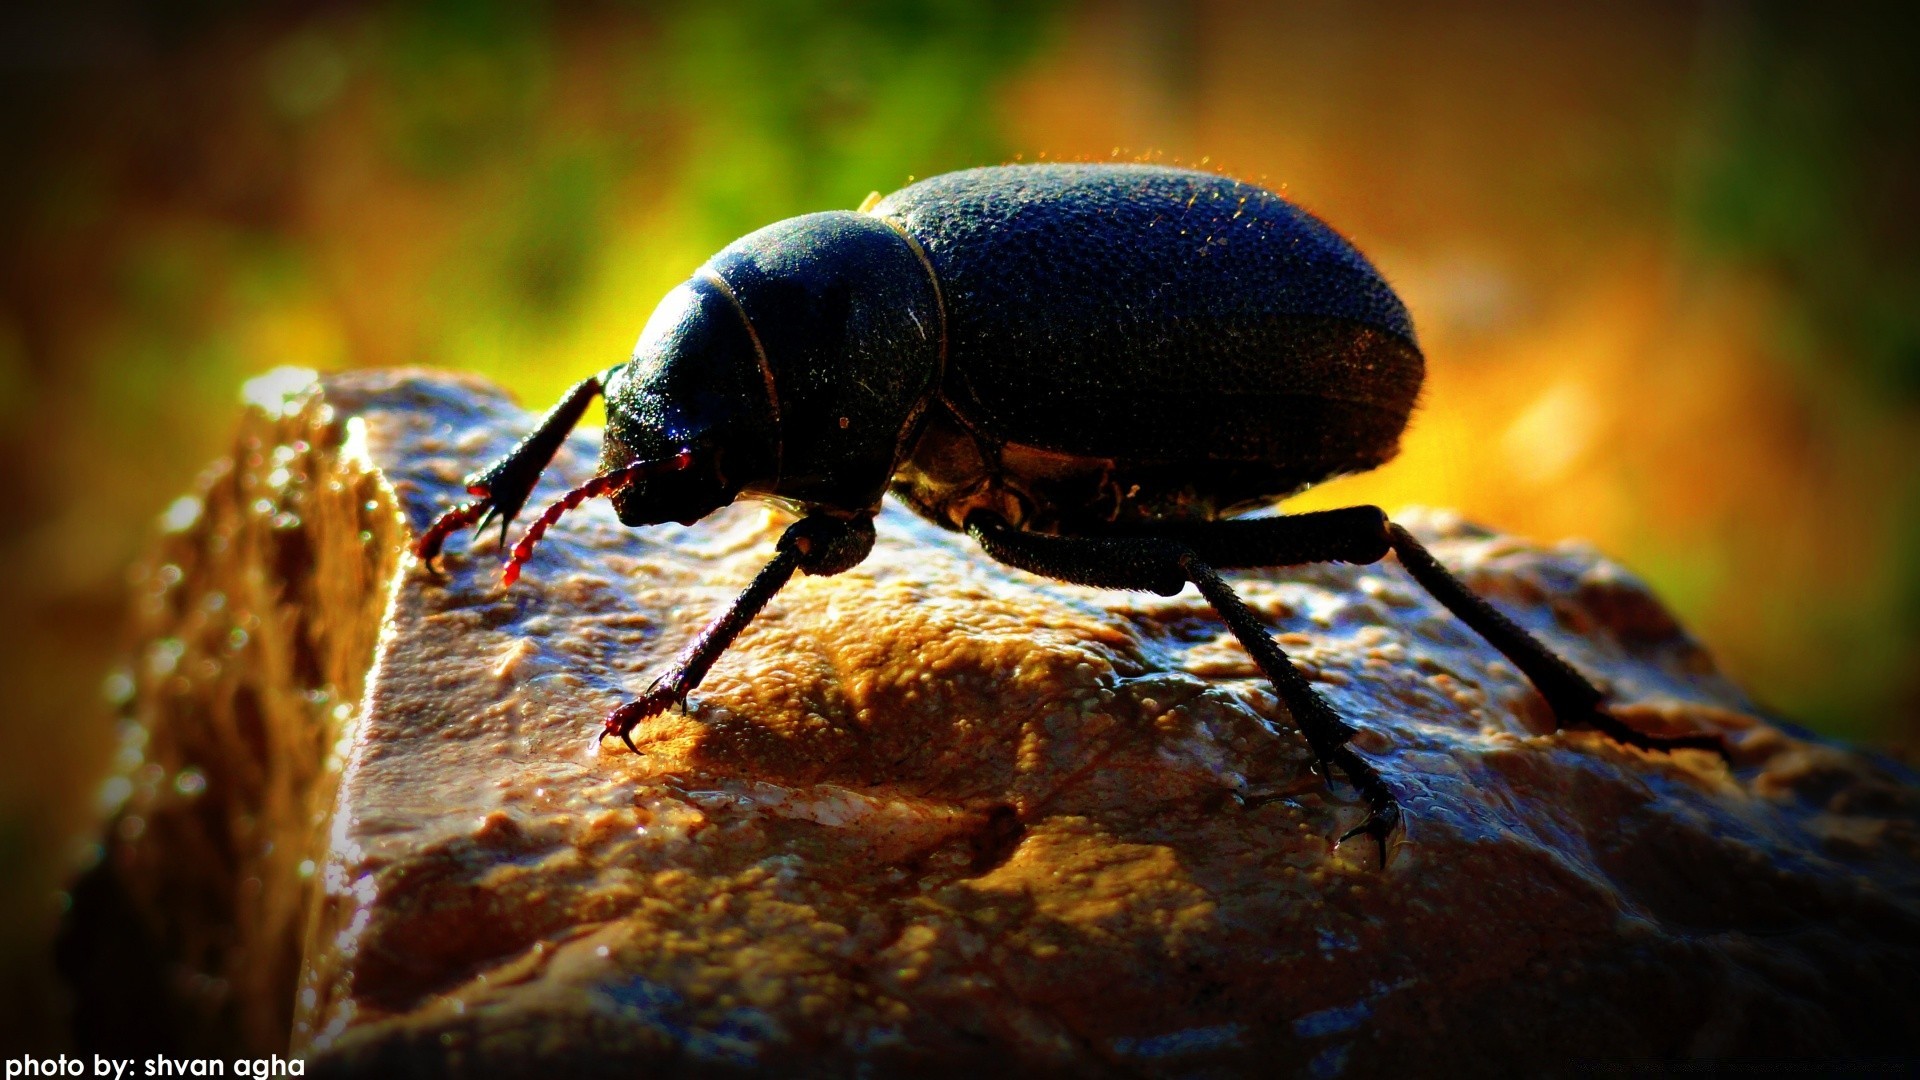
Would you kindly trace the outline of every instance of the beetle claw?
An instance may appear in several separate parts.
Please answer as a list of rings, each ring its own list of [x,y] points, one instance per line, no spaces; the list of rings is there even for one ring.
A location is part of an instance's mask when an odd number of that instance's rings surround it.
[[[608,718],[596,738],[596,743],[602,743],[610,735],[618,737],[633,753],[638,754],[639,750],[633,741],[629,731],[619,730],[617,723],[621,710],[617,710],[614,714]]]
[[[489,501],[484,512],[474,524],[473,534],[476,539],[485,531],[489,524],[500,518],[498,507]],[[506,524],[505,520],[501,518],[502,532],[502,543],[504,546]]]
[[[1364,834],[1372,837],[1377,845],[1380,867],[1384,869],[1387,862],[1387,840],[1399,826],[1401,814],[1397,805],[1390,800],[1383,805],[1370,807],[1368,815],[1360,824],[1348,830],[1340,836],[1339,842],[1343,843],[1351,838]]]
[[[684,707],[685,695],[674,691],[671,687],[663,690],[657,680],[640,699],[622,704],[607,717],[599,738],[603,739],[609,735],[617,736],[636,754],[640,752],[631,738],[631,731],[645,720],[662,713],[671,705],[677,702]]]
[[[1339,843],[1363,834],[1372,837],[1377,845],[1381,871],[1387,867],[1387,840],[1401,827],[1403,815],[1398,802],[1391,789],[1381,780],[1378,772],[1349,746],[1343,744],[1331,750],[1331,764],[1336,764],[1365,800],[1368,810],[1366,818],[1358,825],[1342,834]],[[1330,769],[1326,775],[1331,780]]]

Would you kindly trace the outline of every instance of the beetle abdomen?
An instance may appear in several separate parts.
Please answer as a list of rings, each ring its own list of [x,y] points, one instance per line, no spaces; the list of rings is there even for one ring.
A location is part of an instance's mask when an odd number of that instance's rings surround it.
[[[1418,393],[1424,367],[1405,308],[1364,256],[1319,220],[1266,189],[1207,173],[1153,165],[1009,165],[941,175],[897,191],[872,209],[919,240],[938,275],[946,304],[948,339],[945,402],[977,437],[1065,455],[1112,460],[1139,474],[1185,477],[1205,488],[1208,465],[1235,490],[1217,492],[1225,501],[1284,494],[1330,476],[1370,468],[1392,457]]]

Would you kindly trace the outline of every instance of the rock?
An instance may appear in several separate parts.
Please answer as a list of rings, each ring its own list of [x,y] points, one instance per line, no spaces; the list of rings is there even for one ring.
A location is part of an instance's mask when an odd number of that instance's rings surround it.
[[[496,541],[455,542],[437,578],[402,551],[475,467],[505,449],[532,421],[484,383],[421,371],[256,382],[235,455],[174,518],[145,579],[144,650],[129,737],[128,797],[100,866],[77,895],[67,946],[96,1042],[127,994],[152,993],[161,1033],[202,1048],[303,1053],[313,1073],[649,1075],[662,1072],[1215,1074],[1417,1075],[1692,1059],[1909,1055],[1920,1023],[1920,797],[1909,771],[1763,718],[1635,579],[1583,547],[1539,548],[1434,514],[1403,517],[1445,563],[1609,689],[1622,717],[1648,730],[1724,732],[1732,753],[1645,754],[1589,732],[1554,733],[1544,704],[1512,667],[1429,599],[1393,561],[1232,575],[1400,795],[1409,819],[1383,870],[1369,842],[1332,843],[1364,813],[1349,787],[1323,784],[1267,683],[1193,590],[1171,598],[1063,586],[994,565],[962,538],[888,506],[872,558],[841,577],[795,579],[714,669],[688,708],[642,725],[639,756],[592,736],[768,558],[781,514],[743,502],[695,526],[624,530],[602,502],[563,519],[513,589],[499,588]],[[590,475],[598,440],[582,432],[564,450],[534,502]],[[146,975],[114,978],[113,956],[151,958]]]

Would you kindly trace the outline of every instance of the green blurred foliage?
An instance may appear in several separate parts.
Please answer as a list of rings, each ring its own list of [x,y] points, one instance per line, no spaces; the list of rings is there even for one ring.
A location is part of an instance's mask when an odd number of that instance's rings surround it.
[[[374,62],[386,82],[376,114],[385,151],[398,163],[419,176],[453,180],[527,144],[540,125],[542,100],[551,89],[556,47],[543,4],[441,1],[396,7],[372,27]]]
[[[1911,7],[1891,4],[1860,6],[1841,16],[1806,5],[1770,2],[1736,13],[1709,65],[1710,93],[1692,180],[1682,193],[1700,245],[1712,254],[1775,274],[1788,298],[1780,357],[1803,367],[1811,387],[1920,404],[1920,207],[1915,206],[1915,179],[1920,176],[1920,70],[1910,32]]]
[[[954,0],[918,6],[873,2],[845,5],[840,19],[822,20],[818,3],[771,0],[747,20],[721,5],[702,8],[675,26],[676,79],[690,99],[701,101],[707,120],[688,152],[699,217],[716,230],[704,240],[719,245],[781,217],[821,207],[854,206],[877,185],[892,189],[912,174],[926,175],[1006,158],[1008,151],[991,117],[993,94],[1007,74],[1033,51],[1044,8],[1020,3],[981,4]]]
[[[1777,704],[1828,730],[1870,738],[1888,716],[1920,712],[1920,468],[1906,436],[1920,420],[1920,109],[1920,64],[1910,4],[1850,4],[1844,11],[1769,0],[1721,10],[1704,57],[1705,92],[1679,189],[1688,236],[1701,256],[1769,283],[1774,324],[1767,340],[1768,357],[1792,373],[1813,414],[1812,452],[1832,455],[1839,471],[1870,475],[1886,501],[1886,552],[1871,593],[1810,611],[1783,612],[1779,630],[1833,661],[1821,675],[1787,691]]]

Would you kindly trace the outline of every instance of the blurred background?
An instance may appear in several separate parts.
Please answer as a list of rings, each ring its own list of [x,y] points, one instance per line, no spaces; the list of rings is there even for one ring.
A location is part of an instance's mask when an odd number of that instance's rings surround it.
[[[226,445],[242,379],[274,366],[442,365],[487,373],[542,409],[571,381],[624,355],[658,297],[720,246],[757,226],[955,168],[1015,160],[1145,158],[1214,168],[1279,189],[1328,219],[1372,256],[1411,307],[1429,360],[1429,388],[1400,460],[1374,475],[1327,484],[1293,506],[1434,504],[1542,541],[1583,537],[1644,575],[1762,704],[1821,731],[1909,751],[1920,739],[1920,42],[1901,4],[1372,2],[945,3],[242,4],[201,1],[149,6],[47,5],[0,14],[0,674],[9,693],[0,726],[0,1054],[62,1045],[44,952],[111,756],[126,571],[165,508]]]

